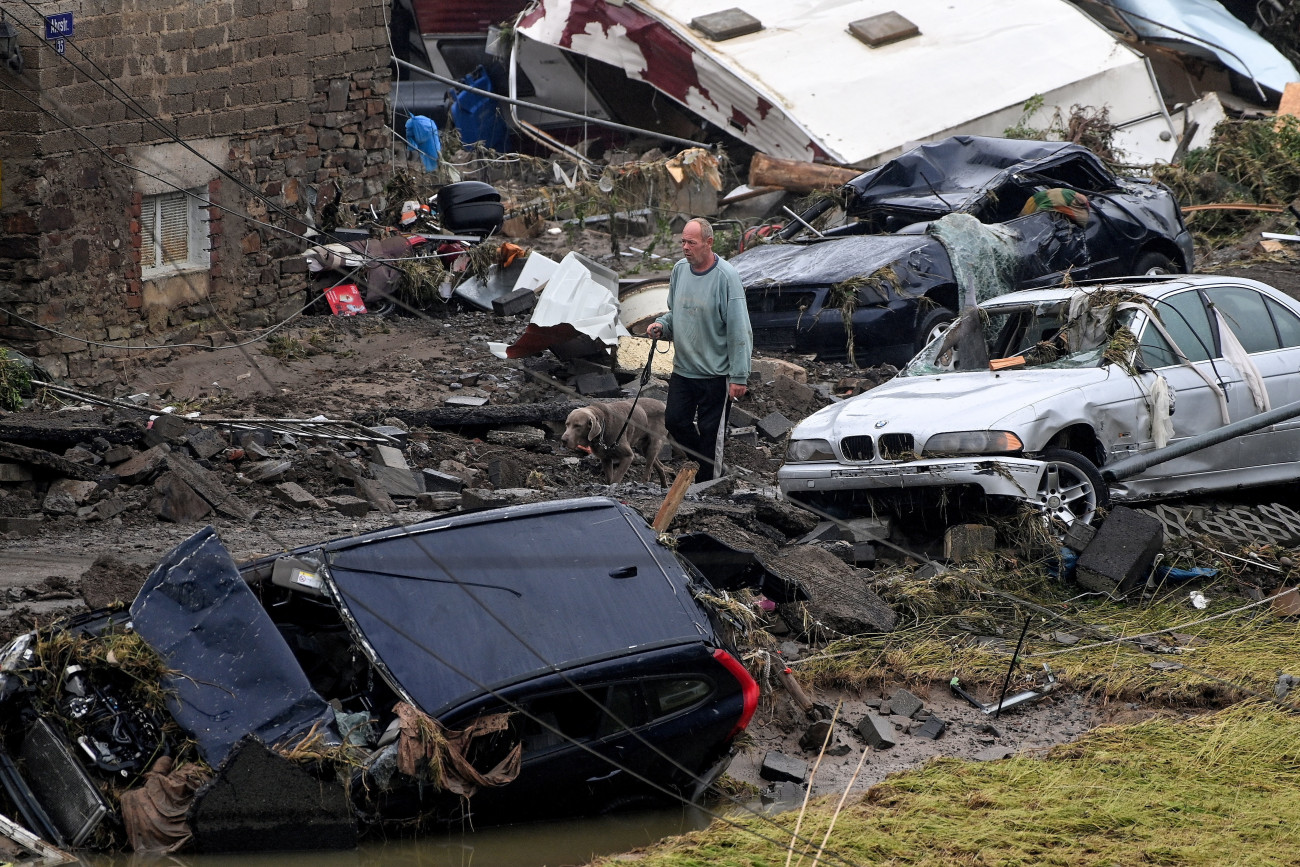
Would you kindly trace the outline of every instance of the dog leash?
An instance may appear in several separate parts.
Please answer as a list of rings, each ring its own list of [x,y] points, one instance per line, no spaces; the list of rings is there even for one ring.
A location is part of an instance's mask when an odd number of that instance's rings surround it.
[[[652,340],[646,363],[640,375],[637,393],[629,410],[622,427],[617,436],[613,438],[612,442],[606,442],[604,432],[602,432],[601,442],[602,448],[611,449],[620,442],[629,424],[637,403],[645,386],[649,383],[652,375],[652,367],[658,338],[651,338]]]

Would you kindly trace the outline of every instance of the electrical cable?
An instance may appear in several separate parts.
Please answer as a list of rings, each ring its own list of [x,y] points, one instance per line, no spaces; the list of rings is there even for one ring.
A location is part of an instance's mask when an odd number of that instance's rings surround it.
[[[133,110],[145,121],[219,173],[224,178],[235,184],[251,196],[263,202],[274,211],[287,219],[297,221],[296,217],[285,210],[271,199],[227,170],[210,160],[161,121],[150,113],[73,41],[64,43],[69,45],[92,67],[103,77],[104,81],[99,80],[82,70],[68,54],[55,54],[127,108]],[[20,0],[36,14],[43,17],[41,10],[33,4],[32,0]],[[16,19],[22,27],[39,40],[39,32],[20,20]],[[110,82],[115,89],[126,96],[120,96],[105,82]],[[47,42],[46,46],[53,52],[54,47]]]
[[[207,160],[190,146],[186,143],[182,141],[174,134],[167,130],[161,123],[161,122],[151,117],[136,103],[134,107],[142,116],[164,132],[169,134],[177,142],[181,144],[197,156],[198,156],[214,168],[221,172],[223,176],[227,177],[233,181],[247,192],[264,201],[279,213],[292,219],[296,219],[285,212],[273,203],[266,199],[258,192],[247,186],[224,170]],[[121,165],[126,168],[137,168],[121,162],[112,157],[107,151],[87,135],[85,133],[69,124],[53,112],[40,105],[38,101],[34,101],[28,98],[23,94],[7,84],[5,85],[12,91],[16,93],[30,103],[36,106],[40,110],[54,117],[58,120],[66,125],[70,129],[81,137],[112,162],[116,164]],[[462,587],[474,600],[477,603],[495,620],[524,646],[540,660],[554,671],[563,675],[555,664],[549,662],[534,648],[530,645],[520,636],[516,633],[503,621],[493,612],[489,609],[479,600],[474,595],[467,587]],[[627,725],[620,720],[615,720],[621,725],[630,733],[637,737],[653,749],[662,757],[668,760],[682,770],[686,770],[671,757],[651,745],[642,738],[639,733],[633,731],[631,727]],[[288,319],[287,319],[257,338],[240,344],[222,348],[240,348],[270,336],[273,331],[285,325],[298,315],[296,313]],[[640,780],[654,786],[658,789],[674,796],[678,796],[677,793],[657,785],[628,768],[623,768],[621,769]],[[612,713],[606,709],[593,697],[587,693],[566,677],[565,678],[572,686],[580,691],[586,697],[596,705],[612,715]],[[160,182],[170,186],[189,196],[193,196],[194,195],[185,190],[179,188],[158,177],[139,169],[136,169]],[[425,648],[408,636],[405,636],[410,640],[420,646],[445,665],[454,670],[457,670],[452,666],[448,665],[445,660],[440,658],[428,648]],[[99,68],[97,64],[77,48],[78,52],[82,54],[82,56],[86,58],[87,62],[103,75],[107,75]],[[576,745],[588,750],[594,754],[600,756],[595,751],[573,738],[566,738]],[[113,344],[103,344],[95,341],[91,341],[82,339],[83,342],[89,345],[104,346],[113,346]],[[113,94],[111,90],[110,90],[101,83],[97,82],[107,91],[128,106],[128,108],[133,107],[120,98]],[[202,346],[197,344],[169,344],[165,347],[170,348],[182,346]],[[727,818],[714,814],[710,814],[715,818],[721,819],[739,827],[741,827],[736,823],[726,819]],[[35,324],[23,317],[14,314],[15,317],[21,321],[31,324]],[[141,349],[150,349],[163,348],[161,347],[127,347],[128,349],[132,349],[136,348]],[[773,840],[764,837],[762,838],[779,846],[778,841]],[[50,332],[66,336],[62,334],[54,329],[47,328]],[[552,729],[553,733],[565,737],[562,732]],[[540,720],[534,720],[545,727],[550,728],[550,727]],[[35,35],[34,31],[33,31],[20,21],[19,23]],[[236,214],[228,209],[222,208],[225,210],[235,216],[244,216]],[[765,819],[767,819],[760,814],[756,811],[753,811],[755,815]],[[277,227],[272,226],[269,224],[262,224],[274,229],[280,230]],[[68,57],[68,61],[76,68],[76,64]],[[249,358],[249,361],[258,366],[253,358]],[[24,0],[30,8],[31,5],[30,0]],[[484,684],[475,683],[481,688],[484,688]],[[214,347],[204,346],[202,348],[211,349]],[[852,862],[845,860],[844,863],[848,864],[852,864]],[[198,290],[190,283],[191,289]],[[753,829],[747,829],[752,833],[756,834],[758,833],[751,830]],[[307,306],[315,302],[314,298]],[[463,672],[459,672],[462,676],[466,676]],[[465,678],[473,681],[473,679],[467,677]],[[117,346],[114,348],[122,348],[121,346]],[[601,757],[608,761],[610,761],[605,757]],[[497,695],[494,691],[492,695]],[[72,338],[76,340],[81,338]],[[91,76],[87,76],[88,78],[92,78]],[[690,771],[686,771],[689,775]],[[810,841],[803,841],[809,843]],[[306,240],[304,237],[302,240]],[[307,309],[305,307],[301,309]],[[777,825],[774,822],[772,824]],[[838,860],[844,860],[842,858]]]
[[[266,225],[267,226],[271,228],[269,229],[274,229],[279,230],[278,227],[274,226],[270,226],[269,224],[262,224],[258,221],[252,221],[254,222],[259,222],[259,225]],[[534,655],[538,655],[538,658],[541,659],[541,655],[537,654],[537,651],[532,649],[532,647],[528,647],[528,649],[534,653]],[[186,346],[186,344],[172,344],[172,346]],[[287,319],[285,323],[283,321],[281,325],[276,326],[276,328],[281,328],[282,324],[287,324]],[[261,198],[260,194],[256,194],[256,192],[253,192],[253,196],[254,195],[260,196],[258,197]],[[498,620],[498,623],[502,623],[502,624],[504,628],[504,624],[503,622]],[[235,216],[242,216],[242,214],[235,214]],[[247,342],[241,345],[246,346]],[[224,348],[234,348],[232,347],[221,347]],[[101,152],[102,150],[103,152],[103,148],[99,148]],[[134,168],[134,166],[129,166],[129,168]],[[212,347],[202,347],[205,348],[214,348]],[[95,69],[99,69],[97,65]],[[903,549],[897,549],[903,551],[905,550]],[[251,220],[253,219],[249,217],[247,217]],[[524,641],[521,638],[520,639],[520,641]],[[526,643],[525,644],[525,646],[529,646]],[[92,142],[90,143],[94,144],[96,143]],[[490,610],[488,614],[491,614]],[[26,5],[31,5],[30,3]],[[240,182],[236,181],[234,181],[238,183]],[[87,138],[87,140],[91,140],[89,139]],[[254,341],[250,341],[250,343],[252,342]],[[1095,646],[1097,645],[1093,645],[1091,646]],[[102,70],[101,70],[99,71],[104,71]],[[153,175],[150,176],[153,177]],[[229,213],[234,213],[232,212],[231,212]],[[531,372],[530,372],[528,373],[533,373]],[[895,546],[893,547],[898,547],[896,546]],[[545,662],[545,660],[542,661]]]

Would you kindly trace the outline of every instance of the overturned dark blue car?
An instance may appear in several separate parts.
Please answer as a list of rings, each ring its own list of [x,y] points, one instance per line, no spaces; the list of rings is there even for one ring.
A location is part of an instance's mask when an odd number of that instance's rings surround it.
[[[901,366],[948,326],[958,310],[1007,291],[1056,285],[1063,281],[1134,275],[1190,272],[1193,264],[1192,241],[1173,193],[1159,183],[1116,176],[1089,149],[1069,143],[958,136],[918,147],[850,181],[837,194],[816,203],[770,242],[744,251],[732,260],[745,286],[756,349],[818,356],[819,360],[842,361],[852,355],[861,366],[888,363]],[[837,213],[844,219],[832,228],[813,228]]]
[[[706,580],[664,546],[636,512],[610,499],[588,498],[458,515],[322,543],[237,565],[210,527],[191,537],[157,565],[129,609],[100,612],[16,639],[0,655],[0,809],[52,844],[69,847],[130,845],[140,851],[347,847],[368,830],[437,827],[468,821],[485,824],[594,813],[666,798],[696,798],[726,767],[734,740],[754,714],[759,688],[722,637]]]

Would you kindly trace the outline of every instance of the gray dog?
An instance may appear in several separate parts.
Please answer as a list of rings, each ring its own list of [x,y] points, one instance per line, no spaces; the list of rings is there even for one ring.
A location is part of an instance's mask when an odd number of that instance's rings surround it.
[[[567,418],[562,443],[572,450],[589,450],[600,459],[607,484],[616,484],[624,478],[635,454],[640,454],[647,460],[643,482],[649,482],[652,469],[657,472],[662,487],[668,485],[665,469],[658,456],[667,436],[664,423],[665,405],[661,400],[641,399],[633,406],[633,400],[626,399],[604,403],[595,403],[572,411]],[[632,418],[623,430],[630,410]]]

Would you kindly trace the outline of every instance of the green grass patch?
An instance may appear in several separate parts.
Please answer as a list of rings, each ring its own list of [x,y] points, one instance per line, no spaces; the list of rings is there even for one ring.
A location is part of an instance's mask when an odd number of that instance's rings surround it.
[[[792,664],[804,685],[819,689],[857,689],[902,681],[925,684],[959,677],[968,690],[982,690],[987,702],[1000,687],[1026,616],[1031,622],[1016,670],[1019,675],[1040,674],[1046,662],[1062,687],[1108,701],[1140,701],[1164,706],[1217,708],[1251,696],[1271,694],[1279,671],[1291,672],[1300,665],[1300,621],[1275,618],[1266,604],[1203,623],[1204,618],[1241,608],[1248,600],[1235,593],[1231,574],[1208,586],[1198,585],[1212,601],[1208,610],[1198,610],[1189,605],[1186,588],[1177,588],[1148,601],[1115,602],[1095,595],[1078,596],[1080,588],[1048,574],[1044,561],[1032,561],[1002,553],[930,578],[917,578],[906,570],[878,575],[871,587],[903,615],[903,625],[892,633],[844,638]],[[1174,628],[1176,632],[1132,642],[1104,642]],[[1067,648],[1052,638],[1059,631],[1080,637],[1079,644]],[[1032,608],[1015,600],[1033,600]]]
[[[1298,863],[1291,820],[1300,806],[1300,717],[1263,704],[1240,704],[1230,709],[1184,721],[1157,719],[1133,726],[1098,729],[1075,743],[1053,749],[1045,758],[1018,757],[984,764],[938,758],[919,770],[890,777],[847,804],[836,820],[820,864],[964,865],[1198,865]],[[759,838],[782,836],[774,827],[749,817],[735,819],[740,828],[716,822],[708,829],[664,842],[637,858],[642,865],[749,867],[785,864],[789,835],[776,844]],[[834,812],[838,796],[815,800],[804,820],[800,835],[814,844],[797,846],[792,864],[809,865]],[[793,830],[796,813],[787,813],[776,820]]]

